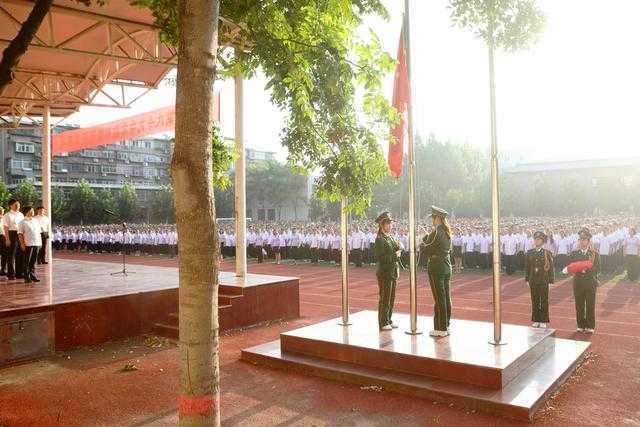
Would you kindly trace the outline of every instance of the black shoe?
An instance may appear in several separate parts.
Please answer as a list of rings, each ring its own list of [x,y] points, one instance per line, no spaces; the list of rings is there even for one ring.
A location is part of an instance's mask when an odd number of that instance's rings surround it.
[[[49,262],[43,262],[40,264],[45,265],[49,264],[47,263]]]
[[[7,276],[8,280],[14,280],[17,278],[14,276]]]
[[[7,276],[7,273],[3,271],[0,271],[0,276]]]

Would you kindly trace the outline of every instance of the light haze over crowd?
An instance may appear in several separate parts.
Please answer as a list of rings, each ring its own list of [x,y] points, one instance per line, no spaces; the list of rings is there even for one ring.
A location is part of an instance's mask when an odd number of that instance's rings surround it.
[[[497,59],[497,78],[498,134],[500,150],[520,162],[640,156],[640,128],[637,113],[640,96],[640,56],[637,45],[640,35],[640,0],[539,0],[539,4],[546,14],[547,26],[538,44],[528,51],[514,54],[499,53]],[[411,13],[412,25],[412,57],[415,130],[422,135],[435,134],[438,139],[489,148],[488,85],[486,47],[465,30],[452,26],[446,0],[413,0]],[[278,140],[285,116],[272,106],[261,77],[245,83],[245,132],[247,147],[279,152],[282,159],[286,156]],[[85,108],[65,122],[88,126],[169,105],[175,101],[175,87],[163,84],[161,89],[149,93],[128,110]],[[395,58],[402,17],[402,0],[386,1],[392,18],[388,21],[369,20],[367,24],[375,28],[389,53]],[[234,130],[233,81],[220,82],[222,110],[221,114],[223,134],[232,138]],[[387,94],[391,97],[393,75],[388,76]]]

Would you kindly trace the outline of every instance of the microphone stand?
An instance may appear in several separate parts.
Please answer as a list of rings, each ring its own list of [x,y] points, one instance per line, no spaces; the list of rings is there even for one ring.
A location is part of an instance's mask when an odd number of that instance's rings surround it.
[[[121,242],[122,264],[122,270],[115,272],[111,273],[111,276],[114,276],[121,275],[125,277],[129,275],[129,274],[133,274],[135,272],[127,271],[126,264],[125,238],[125,234],[127,230],[127,228],[126,223],[122,223],[122,237]]]

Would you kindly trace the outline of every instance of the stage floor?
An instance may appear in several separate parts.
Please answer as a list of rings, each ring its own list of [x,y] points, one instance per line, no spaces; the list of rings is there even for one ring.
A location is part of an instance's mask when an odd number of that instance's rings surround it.
[[[138,265],[127,266],[130,276],[112,275],[110,274],[121,270],[121,266],[115,263],[55,259],[52,264],[37,267],[37,274],[42,282],[26,284],[20,279],[9,281],[4,277],[0,278],[0,318],[14,315],[18,312],[68,303],[81,302],[126,295],[174,289],[178,289],[178,269],[171,267],[162,267]],[[245,283],[231,272],[220,272],[220,285],[249,287],[298,279],[287,277],[252,274],[248,275]]]
[[[176,339],[179,337],[178,292],[178,268],[137,265],[128,266],[128,276],[111,274],[120,270],[120,265],[110,262],[101,262],[54,259],[52,264],[38,267],[37,274],[42,282],[26,284],[23,280],[0,279],[0,366],[46,354],[52,351],[62,351],[145,334],[154,334]],[[221,331],[247,327],[268,321],[291,319],[299,317],[299,279],[290,277],[250,274],[244,279],[236,277],[233,272],[220,272],[218,294],[218,324]]]

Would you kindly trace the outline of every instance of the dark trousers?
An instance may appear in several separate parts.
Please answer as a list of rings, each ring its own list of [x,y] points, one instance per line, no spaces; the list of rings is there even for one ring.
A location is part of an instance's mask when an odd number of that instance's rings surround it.
[[[380,329],[381,327],[391,324],[391,320],[395,299],[395,293],[397,280],[392,278],[377,276],[379,291],[378,319]]]
[[[9,233],[10,245],[7,249],[7,276],[12,277],[21,276],[23,273],[23,256],[18,239],[18,235],[17,231],[11,231],[10,229]]]
[[[6,240],[4,235],[0,235],[0,273],[2,273],[2,275],[6,275],[7,269],[7,259],[8,261],[7,255],[8,249],[6,246]]]
[[[507,274],[509,275],[513,275],[515,271],[516,267],[516,255],[505,255],[505,269]]]
[[[640,271],[640,258],[636,255],[625,255],[625,260],[627,275],[628,280],[633,281],[637,281]]]
[[[23,275],[26,280],[37,278],[35,275],[35,265],[37,258],[38,253],[40,246],[26,246],[23,255],[24,260],[23,263]]]
[[[48,234],[46,233],[41,233],[42,244],[39,248],[37,259],[38,264],[44,264],[46,261],[46,250],[48,238]]]
[[[611,273],[613,269],[612,268],[611,257],[608,255],[600,255],[600,261],[601,271],[604,273]]]
[[[434,329],[440,331],[446,331],[450,324],[451,312],[451,302],[449,284],[451,274],[449,272],[445,273],[441,273],[428,271],[429,281],[435,304],[434,305]]]
[[[360,249],[352,249],[351,253],[353,261],[356,267],[362,267],[362,250]]]
[[[532,322],[536,322],[549,323],[549,284],[535,284],[531,283],[530,287],[532,306]]]
[[[596,290],[597,288],[595,284],[587,281],[574,279],[573,286],[576,310],[577,326],[580,328],[595,329],[595,310]]]

